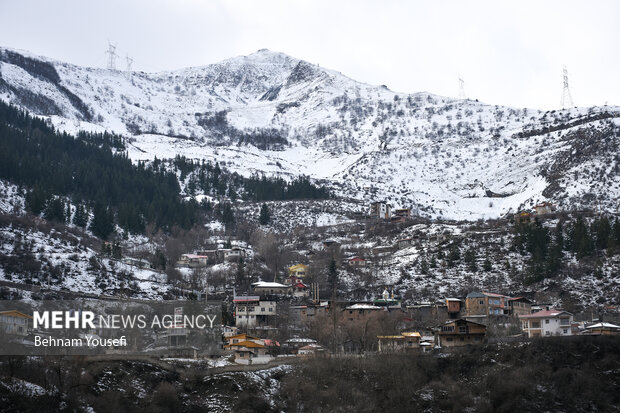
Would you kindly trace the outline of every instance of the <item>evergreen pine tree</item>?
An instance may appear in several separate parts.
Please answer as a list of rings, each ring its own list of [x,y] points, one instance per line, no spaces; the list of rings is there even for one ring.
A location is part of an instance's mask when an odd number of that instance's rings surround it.
[[[109,209],[98,204],[94,208],[94,214],[93,219],[90,226],[91,231],[97,236],[102,239],[106,240],[113,231],[114,231],[113,216]]]
[[[46,193],[37,186],[36,186],[30,191],[26,193],[25,200],[25,205],[27,210],[33,214],[37,215],[44,211],[46,206],[48,197],[47,197]]]
[[[53,221],[61,222],[65,222],[65,209],[62,200],[58,197],[54,197],[48,202],[44,212],[45,219]]]
[[[114,258],[119,259],[122,257],[122,252],[120,244],[118,241],[115,241],[112,246],[112,255]]]
[[[227,229],[229,229],[233,227],[235,223],[235,220],[233,212],[230,204],[226,203],[223,207],[221,220]]]
[[[246,287],[245,270],[244,266],[245,267],[243,258],[241,256],[240,258],[237,267],[236,278],[236,282],[238,287],[242,290]]]
[[[337,265],[335,259],[332,259],[328,267],[328,283],[330,290],[334,292],[334,295],[337,289],[338,283],[338,272]]]
[[[76,205],[76,209],[73,218],[73,224],[79,227],[84,228],[85,228],[88,222],[88,214],[83,204],[79,203]]]
[[[472,247],[467,250],[464,255],[464,259],[465,261],[468,265],[468,270],[472,272],[476,272],[478,269],[476,262],[476,254],[474,248]]]
[[[271,220],[269,208],[268,208],[267,204],[263,203],[260,210],[259,219],[259,224],[262,225],[267,225],[270,221]]]
[[[492,264],[490,259],[488,255],[487,255],[483,263],[483,270],[486,272],[490,272],[492,269]]]

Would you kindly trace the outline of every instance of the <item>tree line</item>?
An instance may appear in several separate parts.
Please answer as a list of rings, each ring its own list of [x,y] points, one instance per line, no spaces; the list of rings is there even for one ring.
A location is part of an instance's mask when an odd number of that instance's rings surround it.
[[[560,220],[553,229],[546,227],[537,219],[531,224],[517,224],[515,228],[514,247],[523,254],[529,254],[526,282],[532,283],[556,276],[561,270],[565,252],[571,252],[579,261],[603,252],[612,255],[618,253],[618,246],[620,246],[620,219],[611,220],[606,216],[598,216],[589,222],[579,215],[574,219],[564,222]]]
[[[185,192],[190,195],[201,193],[219,197],[228,197],[231,202],[224,202],[213,212],[228,226],[234,225],[234,203],[239,199],[258,201],[327,198],[331,195],[326,187],[314,185],[306,176],[288,182],[281,178],[269,178],[256,175],[246,178],[221,168],[218,162],[196,161],[179,156],[171,161],[163,161],[156,158],[151,162],[132,163],[124,151],[125,142],[122,136],[106,132],[102,133],[79,132],[77,137],[55,130],[49,123],[11,105],[0,101],[0,178],[27,188],[25,209],[34,214],[42,214],[46,219],[90,228],[101,239],[106,239],[114,232],[115,224],[129,233],[144,233],[147,224],[167,231],[174,226],[189,229],[201,219],[201,211],[208,213],[213,209],[209,202],[198,203],[192,196],[186,200],[182,197],[180,180],[185,183]]]
[[[120,227],[134,233],[144,232],[145,225],[151,223],[160,228],[169,228],[174,225],[189,229],[195,221],[199,204],[194,201],[184,201],[180,196],[180,188],[176,175],[159,163],[147,164],[143,162],[134,165],[125,153],[112,151],[111,146],[117,147],[122,138],[111,134],[93,134],[81,131],[78,138],[57,131],[43,120],[34,117],[10,105],[0,102],[0,177],[16,184],[29,188],[26,198],[26,208],[35,215],[44,212],[47,217],[59,221],[68,221],[67,208],[57,196],[70,197],[79,210],[93,210],[96,235],[106,238],[112,231],[114,217]]]

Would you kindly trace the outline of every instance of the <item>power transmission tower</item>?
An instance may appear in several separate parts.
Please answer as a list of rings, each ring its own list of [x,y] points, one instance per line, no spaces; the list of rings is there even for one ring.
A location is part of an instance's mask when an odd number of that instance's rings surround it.
[[[112,70],[116,70],[115,62],[116,56],[117,58],[116,49],[116,45],[109,43],[108,49],[105,54],[108,54],[108,69]]]
[[[567,107],[573,107],[574,105],[572,97],[570,92],[568,78],[568,74],[566,65],[564,65],[563,68],[563,89],[561,101],[561,106],[563,109]]]
[[[132,68],[132,64],[134,60],[133,58],[132,58],[128,55],[126,55],[126,70],[129,72],[131,72]]]
[[[466,96],[464,86],[464,80],[461,78],[459,78],[459,99],[466,99]]]

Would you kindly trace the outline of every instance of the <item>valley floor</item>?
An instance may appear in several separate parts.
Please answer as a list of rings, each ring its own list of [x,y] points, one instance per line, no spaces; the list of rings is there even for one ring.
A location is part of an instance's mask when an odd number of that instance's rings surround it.
[[[97,361],[80,358],[0,358],[0,410],[5,411],[164,411],[259,412],[284,411],[288,412],[465,411],[498,411],[601,412],[620,411],[620,337],[600,336],[544,339],[520,344],[472,346],[450,353],[420,354],[369,354],[357,357],[319,357],[306,359],[303,363],[277,366],[254,371],[225,372],[210,368],[208,362],[158,361]]]

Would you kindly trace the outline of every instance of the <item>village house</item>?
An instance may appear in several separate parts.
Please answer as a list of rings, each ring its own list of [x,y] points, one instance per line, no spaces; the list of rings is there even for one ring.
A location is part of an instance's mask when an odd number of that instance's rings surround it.
[[[309,267],[308,265],[303,264],[299,263],[301,264],[296,264],[288,268],[289,274],[290,277],[303,278],[307,275]]]
[[[264,344],[260,344],[253,341],[246,340],[230,344],[224,346],[225,349],[233,351],[234,355],[234,361],[239,364],[264,364],[269,362],[271,358],[267,353],[267,348]]]
[[[289,308],[289,322],[293,325],[299,326],[305,324],[310,320],[314,319],[317,315],[323,315],[327,314],[327,301],[322,303],[310,304],[291,306]]]
[[[390,223],[395,224],[399,223],[403,223],[406,222],[406,218],[402,216],[393,216],[391,217],[390,218]]]
[[[538,216],[542,215],[551,214],[553,211],[553,205],[548,202],[544,202],[534,206],[535,214]]]
[[[365,319],[371,314],[384,310],[384,308],[370,304],[358,303],[345,307],[344,314],[345,318],[350,321]]]
[[[394,216],[408,218],[411,216],[411,209],[409,208],[402,208],[398,209],[395,209],[394,214]]]
[[[316,354],[318,352],[323,352],[324,348],[316,343],[312,343],[305,346],[299,348],[297,354],[303,356],[307,356]]]
[[[271,301],[261,300],[259,296],[235,296],[233,299],[235,310],[235,319],[237,327],[243,327],[252,328],[259,326],[271,324],[276,315],[276,301]]]
[[[221,253],[216,249],[207,249],[209,250],[204,250],[196,251],[196,254],[199,255],[206,256],[207,258],[207,262],[210,266],[211,265],[222,262],[224,259],[223,253]]]
[[[231,326],[223,325],[222,328],[222,333],[225,339],[229,337],[230,337],[234,336],[238,334],[238,328],[235,326]]]
[[[295,283],[291,284],[292,294],[295,297],[308,297],[310,293],[308,286],[298,279]]]
[[[403,238],[396,241],[396,245],[398,249],[401,249],[409,247],[413,244],[413,238],[411,237],[406,237],[408,238]]]
[[[518,317],[518,316],[532,313],[532,305],[531,301],[524,297],[515,297],[513,298],[509,298],[508,303],[509,309],[508,307],[508,312],[510,315]]]
[[[1,311],[0,314],[0,330],[2,334],[18,336],[27,336],[32,326],[32,317],[17,310]]]
[[[309,338],[302,338],[295,336],[285,341],[282,346],[284,351],[288,354],[298,354],[299,350],[303,347],[310,345],[315,345],[317,344],[316,340]]]
[[[514,215],[515,222],[520,225],[524,224],[528,224],[531,223],[532,218],[532,214],[526,211],[522,211]]]
[[[572,334],[573,315],[565,310],[545,310],[530,314],[520,315],[519,318],[521,320],[522,328],[529,338],[537,337],[560,336],[568,336]]]
[[[372,202],[370,208],[370,217],[374,218],[383,219],[390,219],[391,215],[391,205],[385,202]]]
[[[232,248],[228,249],[222,249],[221,251],[223,252],[224,256],[224,260],[232,262],[237,262],[241,259],[245,259],[246,257],[246,251],[244,248],[237,246],[233,246]]]
[[[176,265],[179,267],[195,268],[199,268],[207,266],[208,262],[208,256],[204,255],[190,254],[182,254],[180,258],[177,262]]]
[[[620,326],[605,322],[598,322],[600,323],[593,324],[585,327],[583,334],[590,335],[620,335]]]
[[[404,332],[398,335],[377,336],[378,342],[377,348],[378,352],[398,352],[409,351],[420,348],[421,335],[417,332]]]
[[[448,321],[436,329],[436,342],[439,347],[451,347],[475,344],[481,344],[483,341],[486,334],[486,325],[462,319]]]
[[[366,261],[364,258],[357,256],[355,256],[348,259],[347,262],[349,266],[357,267],[364,266],[366,265]]]
[[[145,269],[150,268],[152,267],[151,263],[147,260],[143,259],[129,257],[125,257],[120,260],[125,264],[139,268]]]
[[[270,282],[261,281],[252,283],[253,290],[255,294],[262,295],[290,295],[292,292],[292,286],[288,285],[281,284],[276,282]]]
[[[451,318],[457,318],[460,313],[463,306],[463,302],[461,299],[455,298],[447,298],[445,299],[446,305],[446,312],[448,313],[448,317]]]
[[[510,315],[510,304],[509,306],[510,297],[499,294],[484,292],[471,292],[466,296],[465,303],[465,318],[469,320],[485,323],[487,322],[489,316],[493,316],[497,317]]]
[[[406,309],[411,319],[424,324],[431,323],[435,324],[446,321],[451,318],[447,310],[446,300],[433,303],[419,303],[411,305],[408,305]]]
[[[250,341],[254,342],[258,344],[265,345],[265,343],[264,339],[261,339],[250,335],[246,333],[242,333],[240,334],[236,334],[231,336],[225,337],[226,345],[236,344],[242,342],[246,341]]]

